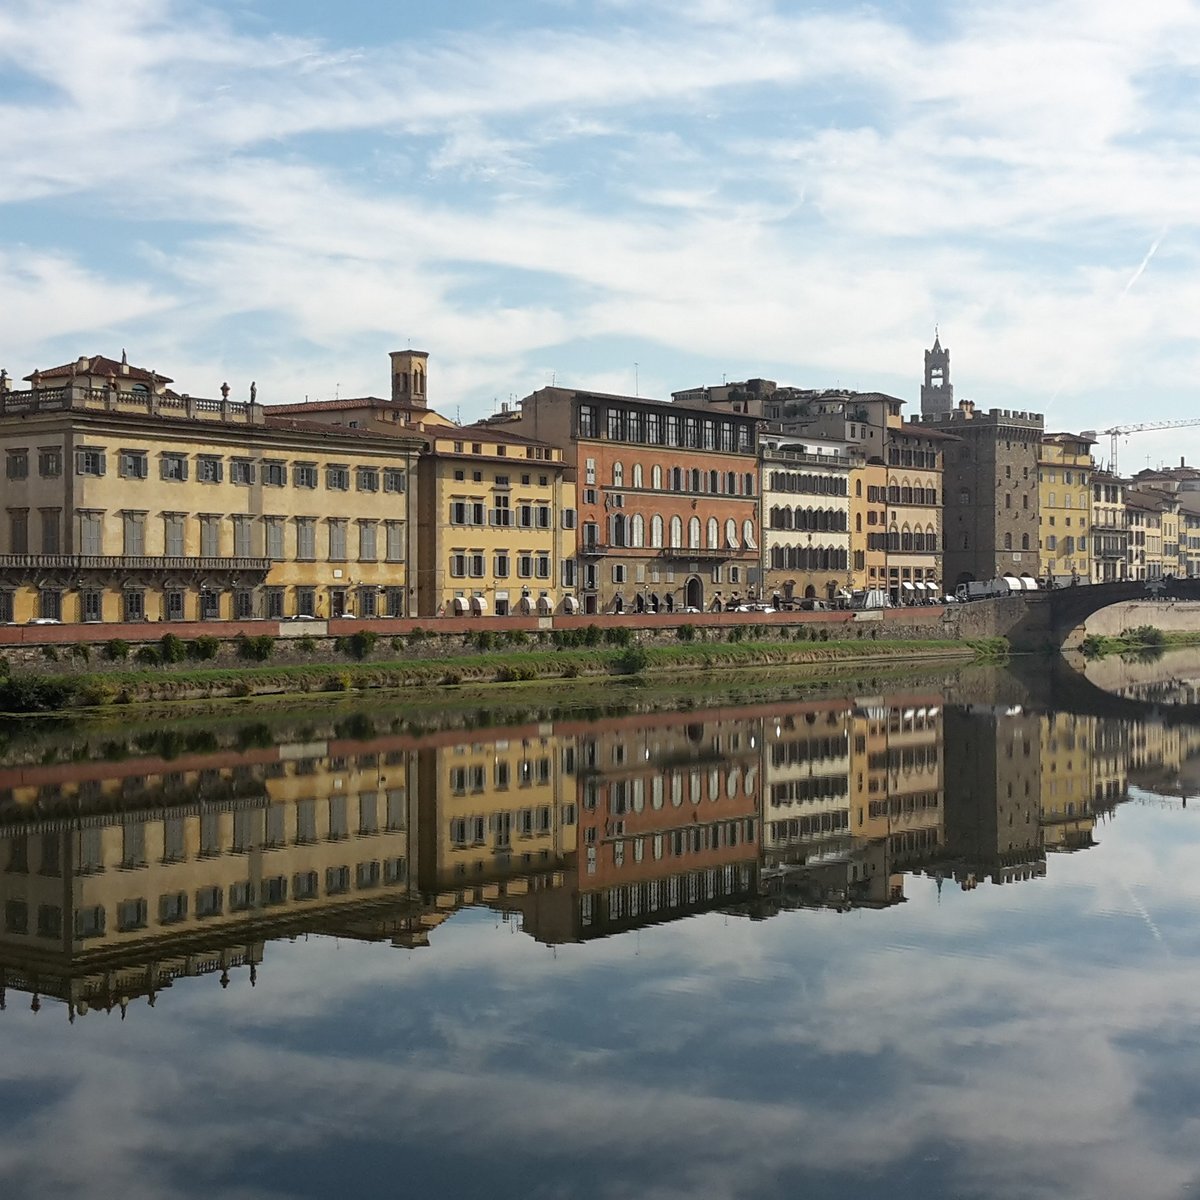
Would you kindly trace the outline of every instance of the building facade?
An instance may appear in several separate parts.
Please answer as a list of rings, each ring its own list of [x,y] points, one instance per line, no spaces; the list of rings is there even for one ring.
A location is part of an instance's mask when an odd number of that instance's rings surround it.
[[[806,597],[832,601],[849,598],[854,582],[851,547],[853,519],[851,509],[852,480],[863,464],[862,456],[843,443],[814,441],[794,442],[775,435],[764,435],[760,442],[761,492],[763,542],[764,598],[788,602]]]
[[[1091,477],[1093,466],[1091,451],[1094,440],[1086,436],[1066,433],[1045,434],[1041,442],[1038,465],[1040,545],[1040,576],[1058,586],[1088,582],[1091,578]]]
[[[168,380],[112,360],[85,357],[69,367],[33,373],[30,390],[0,394],[0,448],[5,460],[5,519],[0,525],[0,619],[12,621],[179,621],[353,615],[408,615],[408,481],[420,442],[347,428],[334,432],[302,420],[271,417],[258,404],[184,397],[167,388]]]
[[[579,517],[577,549],[582,607],[585,612],[667,611],[729,607],[761,593],[761,568],[756,421],[745,414],[686,408],[648,399],[549,387],[521,399],[518,412],[502,414],[488,423],[561,448],[574,475]]]
[[[924,422],[961,439],[946,451],[944,485],[945,575],[948,586],[1005,576],[1036,578],[1039,570],[1039,522],[1038,461],[1044,421],[1039,414],[996,409],[983,412],[965,400],[955,410],[925,417]]]
[[[1128,578],[1129,533],[1124,500],[1126,481],[1108,471],[1097,470],[1092,473],[1092,500],[1091,517],[1092,539],[1092,582],[1098,583],[1120,581]]]
[[[418,614],[427,617],[447,614],[504,615],[578,611],[577,589],[575,484],[568,478],[561,448],[526,440],[501,427],[474,425],[427,432],[427,446],[418,463],[419,485],[417,580]]]

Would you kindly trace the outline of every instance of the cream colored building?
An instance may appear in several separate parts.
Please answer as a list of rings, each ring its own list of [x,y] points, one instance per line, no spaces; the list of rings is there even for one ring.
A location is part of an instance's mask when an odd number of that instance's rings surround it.
[[[578,611],[577,589],[575,484],[567,476],[562,449],[520,437],[502,426],[475,425],[428,432],[427,447],[419,462],[419,544],[417,562],[418,613],[423,616],[466,614],[549,614]]]
[[[851,478],[853,469],[864,465],[861,452],[845,443],[811,440],[802,442],[770,434],[760,436],[761,506],[764,580],[763,599],[789,601],[807,597],[828,601],[848,599],[853,580],[851,550]]]
[[[0,451],[4,458],[4,513],[0,525],[0,621],[182,621],[316,616],[409,614],[409,481],[421,440],[351,428],[334,431],[288,415],[272,416],[256,403],[197,399],[171,391],[167,378],[97,356],[29,376],[30,390],[0,392]]]

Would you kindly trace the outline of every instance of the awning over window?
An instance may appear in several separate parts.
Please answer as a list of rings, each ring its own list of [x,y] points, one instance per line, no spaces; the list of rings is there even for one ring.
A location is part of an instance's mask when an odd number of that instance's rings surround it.
[[[454,597],[452,604],[453,612],[457,614],[463,614],[467,612],[468,608],[468,601],[463,597]]]
[[[519,612],[526,614],[532,612],[533,603],[530,597],[527,595],[522,597],[518,604]]]
[[[476,595],[471,598],[471,611],[477,615],[482,615],[488,613],[488,602],[486,598],[482,596]]]
[[[538,600],[538,607],[540,612],[545,613],[551,613],[553,610],[553,603],[548,595],[541,595]]]
[[[1020,579],[1016,577],[1008,576],[1002,581],[1013,591],[1020,591],[1024,589]]]
[[[911,591],[914,590],[914,584],[908,581],[902,581],[902,589]]]
[[[1038,590],[1038,585],[1037,580],[1028,576],[1023,576],[1021,579],[1022,586],[1024,590]]]
[[[575,613],[579,611],[579,601],[574,596],[567,596],[564,600],[564,608],[567,613]]]

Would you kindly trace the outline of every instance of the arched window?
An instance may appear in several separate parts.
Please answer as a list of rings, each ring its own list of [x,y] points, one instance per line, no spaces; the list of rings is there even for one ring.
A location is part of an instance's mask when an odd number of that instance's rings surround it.
[[[720,491],[720,474],[715,470],[709,471],[709,492],[715,494]]]
[[[1030,539],[1028,534],[1023,534],[1021,540],[1021,546],[1022,550],[1028,550],[1030,547]]]
[[[855,514],[855,533],[862,533],[862,513]]]
[[[632,487],[638,489],[643,488],[643,470],[641,464],[637,463],[632,466]]]
[[[730,518],[725,521],[725,530],[726,544],[728,548],[739,548],[737,532],[737,525],[734,519]]]
[[[690,491],[694,494],[701,492],[701,474],[699,469],[693,468],[690,472]]]
[[[748,519],[743,522],[743,540],[746,547],[750,549],[756,549],[754,522]]]
[[[653,548],[663,548],[664,526],[663,517],[657,513],[651,516],[650,535],[650,543]]]
[[[654,490],[662,490],[662,467],[656,464],[652,467],[651,478],[651,485]]]
[[[707,522],[706,539],[707,548],[712,549],[719,549],[719,523],[715,517],[710,517]]]
[[[1004,533],[1004,550],[1012,550],[1012,533]]]
[[[644,546],[644,519],[641,513],[634,513],[630,519],[629,524],[629,546],[637,548]]]
[[[621,514],[615,514],[610,517],[610,541],[613,546],[624,547],[627,543],[627,529],[625,516]]]
[[[701,523],[698,516],[692,516],[689,521],[688,526],[688,548],[698,549],[701,545]]]
[[[735,475],[732,471],[726,474],[726,483],[725,490],[727,494],[731,495],[735,494],[736,488],[735,479]]]
[[[624,487],[624,471],[623,464],[619,461],[612,464],[612,483],[614,487]]]
[[[683,528],[682,521],[679,516],[672,516],[670,526],[670,544],[672,548],[678,548],[682,546]]]
[[[752,473],[746,473],[744,477],[744,495],[751,496],[755,495],[754,476]]]
[[[856,480],[855,491],[855,496],[860,499],[862,495],[862,483],[861,479]]]
[[[671,472],[672,490],[678,492],[683,490],[683,470],[678,467],[674,467]]]

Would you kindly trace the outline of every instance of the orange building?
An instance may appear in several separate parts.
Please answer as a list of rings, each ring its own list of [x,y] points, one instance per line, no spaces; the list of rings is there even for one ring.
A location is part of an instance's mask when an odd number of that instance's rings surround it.
[[[690,408],[648,399],[548,387],[522,399],[519,413],[504,413],[493,420],[510,424],[523,436],[560,447],[574,471],[579,512],[580,590],[584,612],[705,610],[758,596],[762,587],[755,418],[742,414]]]

